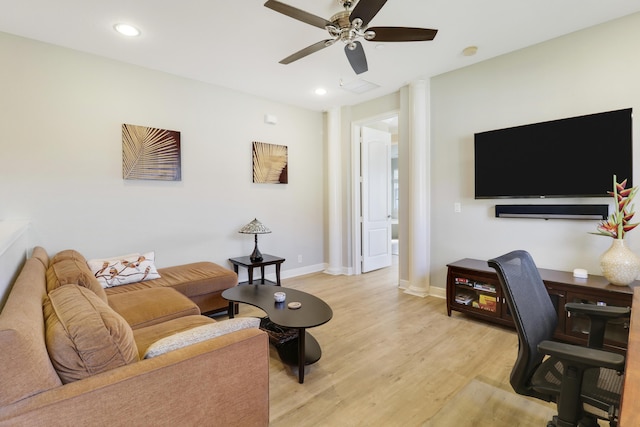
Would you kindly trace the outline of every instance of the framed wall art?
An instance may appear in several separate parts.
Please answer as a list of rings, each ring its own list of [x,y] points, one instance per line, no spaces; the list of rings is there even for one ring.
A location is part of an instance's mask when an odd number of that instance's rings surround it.
[[[253,155],[253,183],[267,183],[284,184],[288,183],[288,150],[287,146],[257,142],[254,141],[252,153]]]
[[[128,124],[122,124],[122,146],[123,180],[154,180],[181,181],[181,144],[179,131],[168,130]]]

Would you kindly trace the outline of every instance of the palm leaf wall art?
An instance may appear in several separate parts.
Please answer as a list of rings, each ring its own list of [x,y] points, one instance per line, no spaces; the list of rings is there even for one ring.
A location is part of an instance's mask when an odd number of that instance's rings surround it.
[[[288,183],[288,150],[287,146],[264,143],[253,141],[253,183]]]
[[[122,124],[123,154],[123,180],[152,180],[181,181],[180,132],[176,131],[126,124]]]

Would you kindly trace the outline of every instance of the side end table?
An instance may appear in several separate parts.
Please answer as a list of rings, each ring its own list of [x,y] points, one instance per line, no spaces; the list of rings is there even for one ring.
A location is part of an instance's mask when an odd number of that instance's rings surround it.
[[[248,284],[253,284],[253,269],[259,267],[261,272],[261,284],[265,284],[265,266],[271,265],[275,265],[276,281],[276,285],[281,287],[280,266],[286,260],[283,258],[267,254],[263,254],[263,259],[260,261],[252,262],[248,256],[233,258],[228,259],[233,265],[235,273],[238,274],[239,267],[247,268],[248,274]]]

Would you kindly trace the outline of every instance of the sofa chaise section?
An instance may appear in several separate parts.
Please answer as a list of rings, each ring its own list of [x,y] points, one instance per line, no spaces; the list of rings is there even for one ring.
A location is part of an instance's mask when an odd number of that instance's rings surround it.
[[[213,313],[227,310],[228,302],[221,295],[223,291],[237,285],[238,281],[237,274],[233,271],[211,262],[197,262],[157,269],[161,277],[156,279],[120,286],[105,289],[108,298],[134,290],[165,287],[174,289],[187,297],[197,305],[202,313]]]

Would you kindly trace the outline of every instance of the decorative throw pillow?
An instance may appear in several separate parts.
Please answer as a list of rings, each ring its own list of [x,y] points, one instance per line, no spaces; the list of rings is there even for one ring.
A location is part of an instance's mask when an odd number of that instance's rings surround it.
[[[137,361],[139,356],[132,329],[124,319],[89,289],[73,284],[68,284],[51,291],[44,302],[43,308],[45,320],[45,334],[47,349],[52,362],[61,380],[65,384]]]
[[[200,326],[162,338],[151,345],[146,351],[144,357],[146,359],[158,356],[171,351],[209,339],[244,329],[254,328],[258,328],[260,323],[260,318],[245,317],[247,318],[235,318]]]
[[[105,288],[160,278],[160,277],[154,264],[155,252],[149,252],[142,254],[131,254],[119,257],[103,259],[95,259],[87,261],[88,266],[103,287]]]

